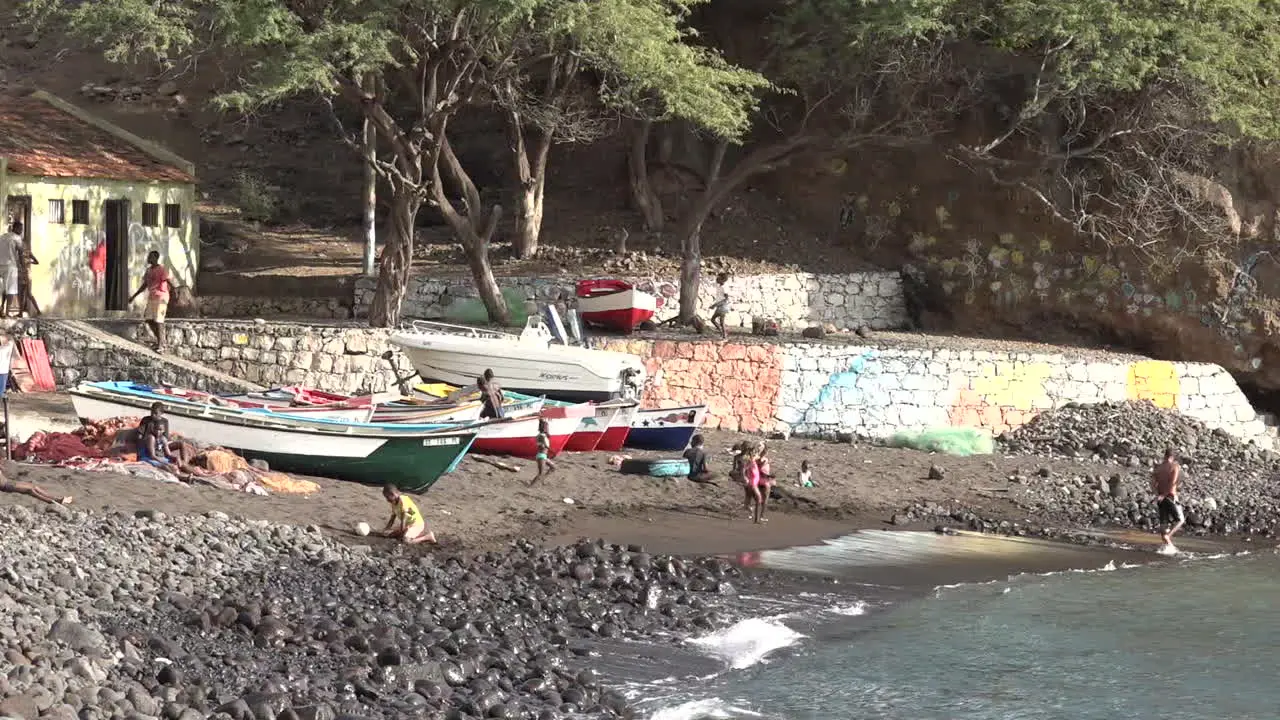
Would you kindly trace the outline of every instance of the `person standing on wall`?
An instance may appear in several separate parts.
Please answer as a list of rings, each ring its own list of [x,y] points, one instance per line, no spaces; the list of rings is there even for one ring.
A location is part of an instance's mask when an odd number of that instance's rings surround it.
[[[130,297],[130,304],[145,291],[147,295],[147,301],[144,313],[144,320],[156,339],[156,351],[162,353],[167,350],[164,325],[170,296],[170,279],[168,270],[160,261],[160,254],[154,250],[148,253],[147,260],[148,267],[144,274],[142,286]]]
[[[3,301],[0,301],[0,314],[7,318],[16,310],[20,316],[21,308],[19,301],[19,264],[24,255],[23,238],[23,223],[15,220],[4,234],[0,236],[0,289],[3,289]]]

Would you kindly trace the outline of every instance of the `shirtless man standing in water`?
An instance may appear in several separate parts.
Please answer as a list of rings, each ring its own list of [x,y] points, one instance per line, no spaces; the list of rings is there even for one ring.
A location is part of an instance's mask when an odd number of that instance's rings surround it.
[[[1167,545],[1172,544],[1172,537],[1183,525],[1185,520],[1182,508],[1178,501],[1178,488],[1181,477],[1181,468],[1174,456],[1173,448],[1166,448],[1163,461],[1154,468],[1152,479],[1152,488],[1156,497],[1159,513],[1160,526],[1167,528],[1162,533],[1163,542]]]

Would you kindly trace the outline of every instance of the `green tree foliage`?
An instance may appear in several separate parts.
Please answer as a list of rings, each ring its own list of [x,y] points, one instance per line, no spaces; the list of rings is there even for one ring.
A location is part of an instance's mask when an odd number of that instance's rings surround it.
[[[487,247],[501,208],[488,208],[450,147],[448,122],[461,108],[493,102],[499,91],[530,82],[529,68],[551,53],[574,53],[579,69],[603,76],[599,101],[629,111],[643,97],[646,109],[661,117],[684,118],[732,138],[744,134],[766,82],[760,75],[728,65],[714,50],[694,44],[686,22],[692,8],[707,0],[320,0],[310,3],[299,0],[26,0],[29,17],[39,25],[66,27],[76,37],[96,44],[111,61],[150,59],[173,63],[211,44],[213,53],[238,64],[240,83],[215,99],[223,108],[247,110],[309,93],[346,99],[374,123],[385,155],[376,165],[392,189],[392,233],[384,250],[371,321],[385,325],[397,322],[412,255],[414,217],[423,201],[438,204],[463,245],[492,319],[506,321],[507,309],[489,268]],[[460,189],[461,203],[443,186]]]
[[[958,148],[955,155],[1000,182],[1018,187],[1080,233],[1111,246],[1146,256],[1153,268],[1173,268],[1181,257],[1214,256],[1242,236],[1243,225],[1230,204],[1230,191],[1218,181],[1226,148],[1239,141],[1280,139],[1280,5],[1270,0],[1048,0],[992,0],[984,2],[957,2],[950,13],[954,42],[980,51],[983,61],[964,68],[967,80],[989,109],[994,98],[1013,107],[983,142]],[[1015,91],[992,89],[998,82],[1015,78]]]
[[[1212,121],[1228,124],[1233,132],[1250,137],[1273,138],[1280,135],[1277,113],[1280,97],[1280,4],[1267,0],[1052,0],[1048,2],[1010,0],[972,5],[961,3],[956,6],[957,25],[974,37],[990,36],[992,46],[1018,56],[1049,56],[1045,74],[1059,92],[1094,93],[1136,93],[1158,85],[1174,84],[1195,95]]]

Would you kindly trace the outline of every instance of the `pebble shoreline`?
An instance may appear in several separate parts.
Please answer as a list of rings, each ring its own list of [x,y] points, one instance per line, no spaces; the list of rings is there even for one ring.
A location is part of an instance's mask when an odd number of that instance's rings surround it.
[[[161,513],[91,514],[54,506],[41,510],[13,506],[0,508],[0,583],[0,641],[8,671],[0,680],[0,718],[112,719],[327,720],[392,717],[497,718],[635,717],[628,701],[590,669],[593,638],[677,638],[723,626],[728,619],[715,607],[744,580],[736,567],[718,559],[682,559],[588,541],[547,551],[520,541],[504,551],[468,558],[344,545],[311,528],[238,520],[217,511],[194,517],[166,517]]]
[[[1025,426],[997,438],[996,451],[1006,455],[1036,456],[1045,462],[1036,472],[1008,476],[1008,497],[1026,514],[1027,523],[987,519],[969,508],[950,508],[935,504],[916,504],[904,510],[899,519],[904,522],[942,521],[988,532],[1075,539],[1073,530],[1086,527],[1111,527],[1153,530],[1158,526],[1158,512],[1150,491],[1151,468],[1162,460],[1165,448],[1172,448],[1184,470],[1179,493],[1187,515],[1186,535],[1275,537],[1280,510],[1280,488],[1274,481],[1280,470],[1280,454],[1240,440],[1175,411],[1158,408],[1148,402],[1069,405],[1040,414]],[[1087,460],[1105,464],[1109,470],[1088,475],[1059,472],[1053,465],[1060,460]],[[931,475],[945,475],[945,468],[936,465]]]

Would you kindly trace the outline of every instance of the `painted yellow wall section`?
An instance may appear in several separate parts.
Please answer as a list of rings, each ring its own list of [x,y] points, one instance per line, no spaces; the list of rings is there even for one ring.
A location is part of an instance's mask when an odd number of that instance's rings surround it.
[[[194,286],[199,260],[197,217],[194,211],[194,187],[190,185],[89,180],[48,179],[9,175],[0,190],[0,196],[30,196],[32,206],[30,236],[33,253],[40,263],[30,269],[33,294],[44,315],[58,317],[97,317],[105,314],[105,282],[96,282],[89,266],[90,254],[100,240],[105,240],[105,201],[112,200],[129,200],[129,259],[130,295],[140,285],[148,251],[157,250],[169,268],[176,285]],[[182,215],[181,228],[164,228],[164,204],[180,204]],[[72,225],[72,200],[87,200],[89,204],[89,224]],[[141,206],[145,203],[160,204],[159,227],[143,227]],[[59,199],[64,203],[65,223],[50,223],[49,201]],[[138,298],[136,311],[145,303],[145,298]]]
[[[999,361],[978,363],[971,373],[956,373],[949,384],[956,396],[948,413],[950,425],[986,427],[997,433],[1019,427],[1039,412],[1054,407],[1054,402],[1046,387],[1046,381],[1055,375],[1057,369],[1045,362],[1018,362]]]
[[[1127,382],[1127,397],[1131,400],[1149,400],[1158,407],[1170,409],[1176,408],[1181,387],[1178,370],[1172,362],[1151,360],[1133,363],[1129,368]]]

